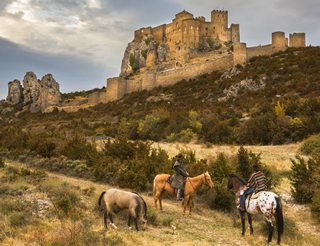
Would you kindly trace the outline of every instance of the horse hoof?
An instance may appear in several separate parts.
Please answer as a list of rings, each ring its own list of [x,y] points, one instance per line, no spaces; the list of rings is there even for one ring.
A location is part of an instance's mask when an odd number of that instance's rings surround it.
[[[130,230],[133,228],[130,226],[129,229]]]
[[[118,229],[118,228],[113,222],[111,225],[114,229]]]

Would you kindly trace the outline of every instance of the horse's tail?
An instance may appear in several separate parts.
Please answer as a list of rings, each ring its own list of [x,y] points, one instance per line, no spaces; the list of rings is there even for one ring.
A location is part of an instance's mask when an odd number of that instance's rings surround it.
[[[280,236],[283,234],[284,230],[284,224],[282,208],[281,202],[279,197],[275,197],[276,203],[276,215],[277,225],[278,237],[280,240]]]
[[[140,209],[140,211],[143,205],[144,211],[144,218],[147,219],[147,205],[145,201],[141,195],[136,192],[131,192],[135,194],[140,198],[138,202]]]
[[[103,197],[106,192],[104,192],[106,191],[102,192],[100,196],[98,201],[98,205],[101,206],[101,201]]]

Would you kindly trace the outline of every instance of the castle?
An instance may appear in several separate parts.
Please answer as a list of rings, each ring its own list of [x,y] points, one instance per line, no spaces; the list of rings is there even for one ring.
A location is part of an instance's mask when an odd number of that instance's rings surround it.
[[[240,29],[239,24],[232,24],[228,27],[228,11],[214,10],[211,13],[211,20],[207,22],[204,17],[195,17],[190,13],[184,10],[176,15],[170,24],[164,24],[153,28],[149,27],[140,28],[134,32],[134,40],[128,44],[123,57],[120,76],[107,79],[106,92],[96,92],[89,95],[88,100],[90,104],[104,103],[122,98],[126,94],[136,91],[149,90],[158,86],[165,86],[173,84],[183,79],[187,80],[203,74],[218,70],[223,70],[228,69],[238,64],[244,64],[254,56],[270,55],[277,52],[286,50],[289,47],[305,47],[305,33],[294,33],[289,35],[289,41],[284,32],[273,32],[271,44],[252,47],[247,47],[246,43],[240,42]]]

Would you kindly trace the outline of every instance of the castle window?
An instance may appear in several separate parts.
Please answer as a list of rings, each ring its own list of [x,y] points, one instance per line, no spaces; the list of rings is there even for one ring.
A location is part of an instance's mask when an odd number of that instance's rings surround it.
[[[191,26],[190,29],[193,30],[193,26]]]
[[[141,30],[141,32],[142,34],[144,30]]]
[[[205,30],[208,31],[208,27],[206,27]]]

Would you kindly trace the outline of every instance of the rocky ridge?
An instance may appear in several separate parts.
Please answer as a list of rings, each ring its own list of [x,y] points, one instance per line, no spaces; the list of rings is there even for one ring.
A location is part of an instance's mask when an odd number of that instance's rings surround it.
[[[23,80],[23,87],[19,80],[15,80],[8,83],[8,95],[6,101],[7,106],[2,111],[2,113],[10,112],[14,110],[21,111],[29,111],[33,113],[40,112],[44,112],[46,108],[57,105],[61,99],[61,94],[59,88],[59,84],[55,80],[51,74],[44,75],[41,80],[37,79],[35,73],[31,72],[27,72]]]

